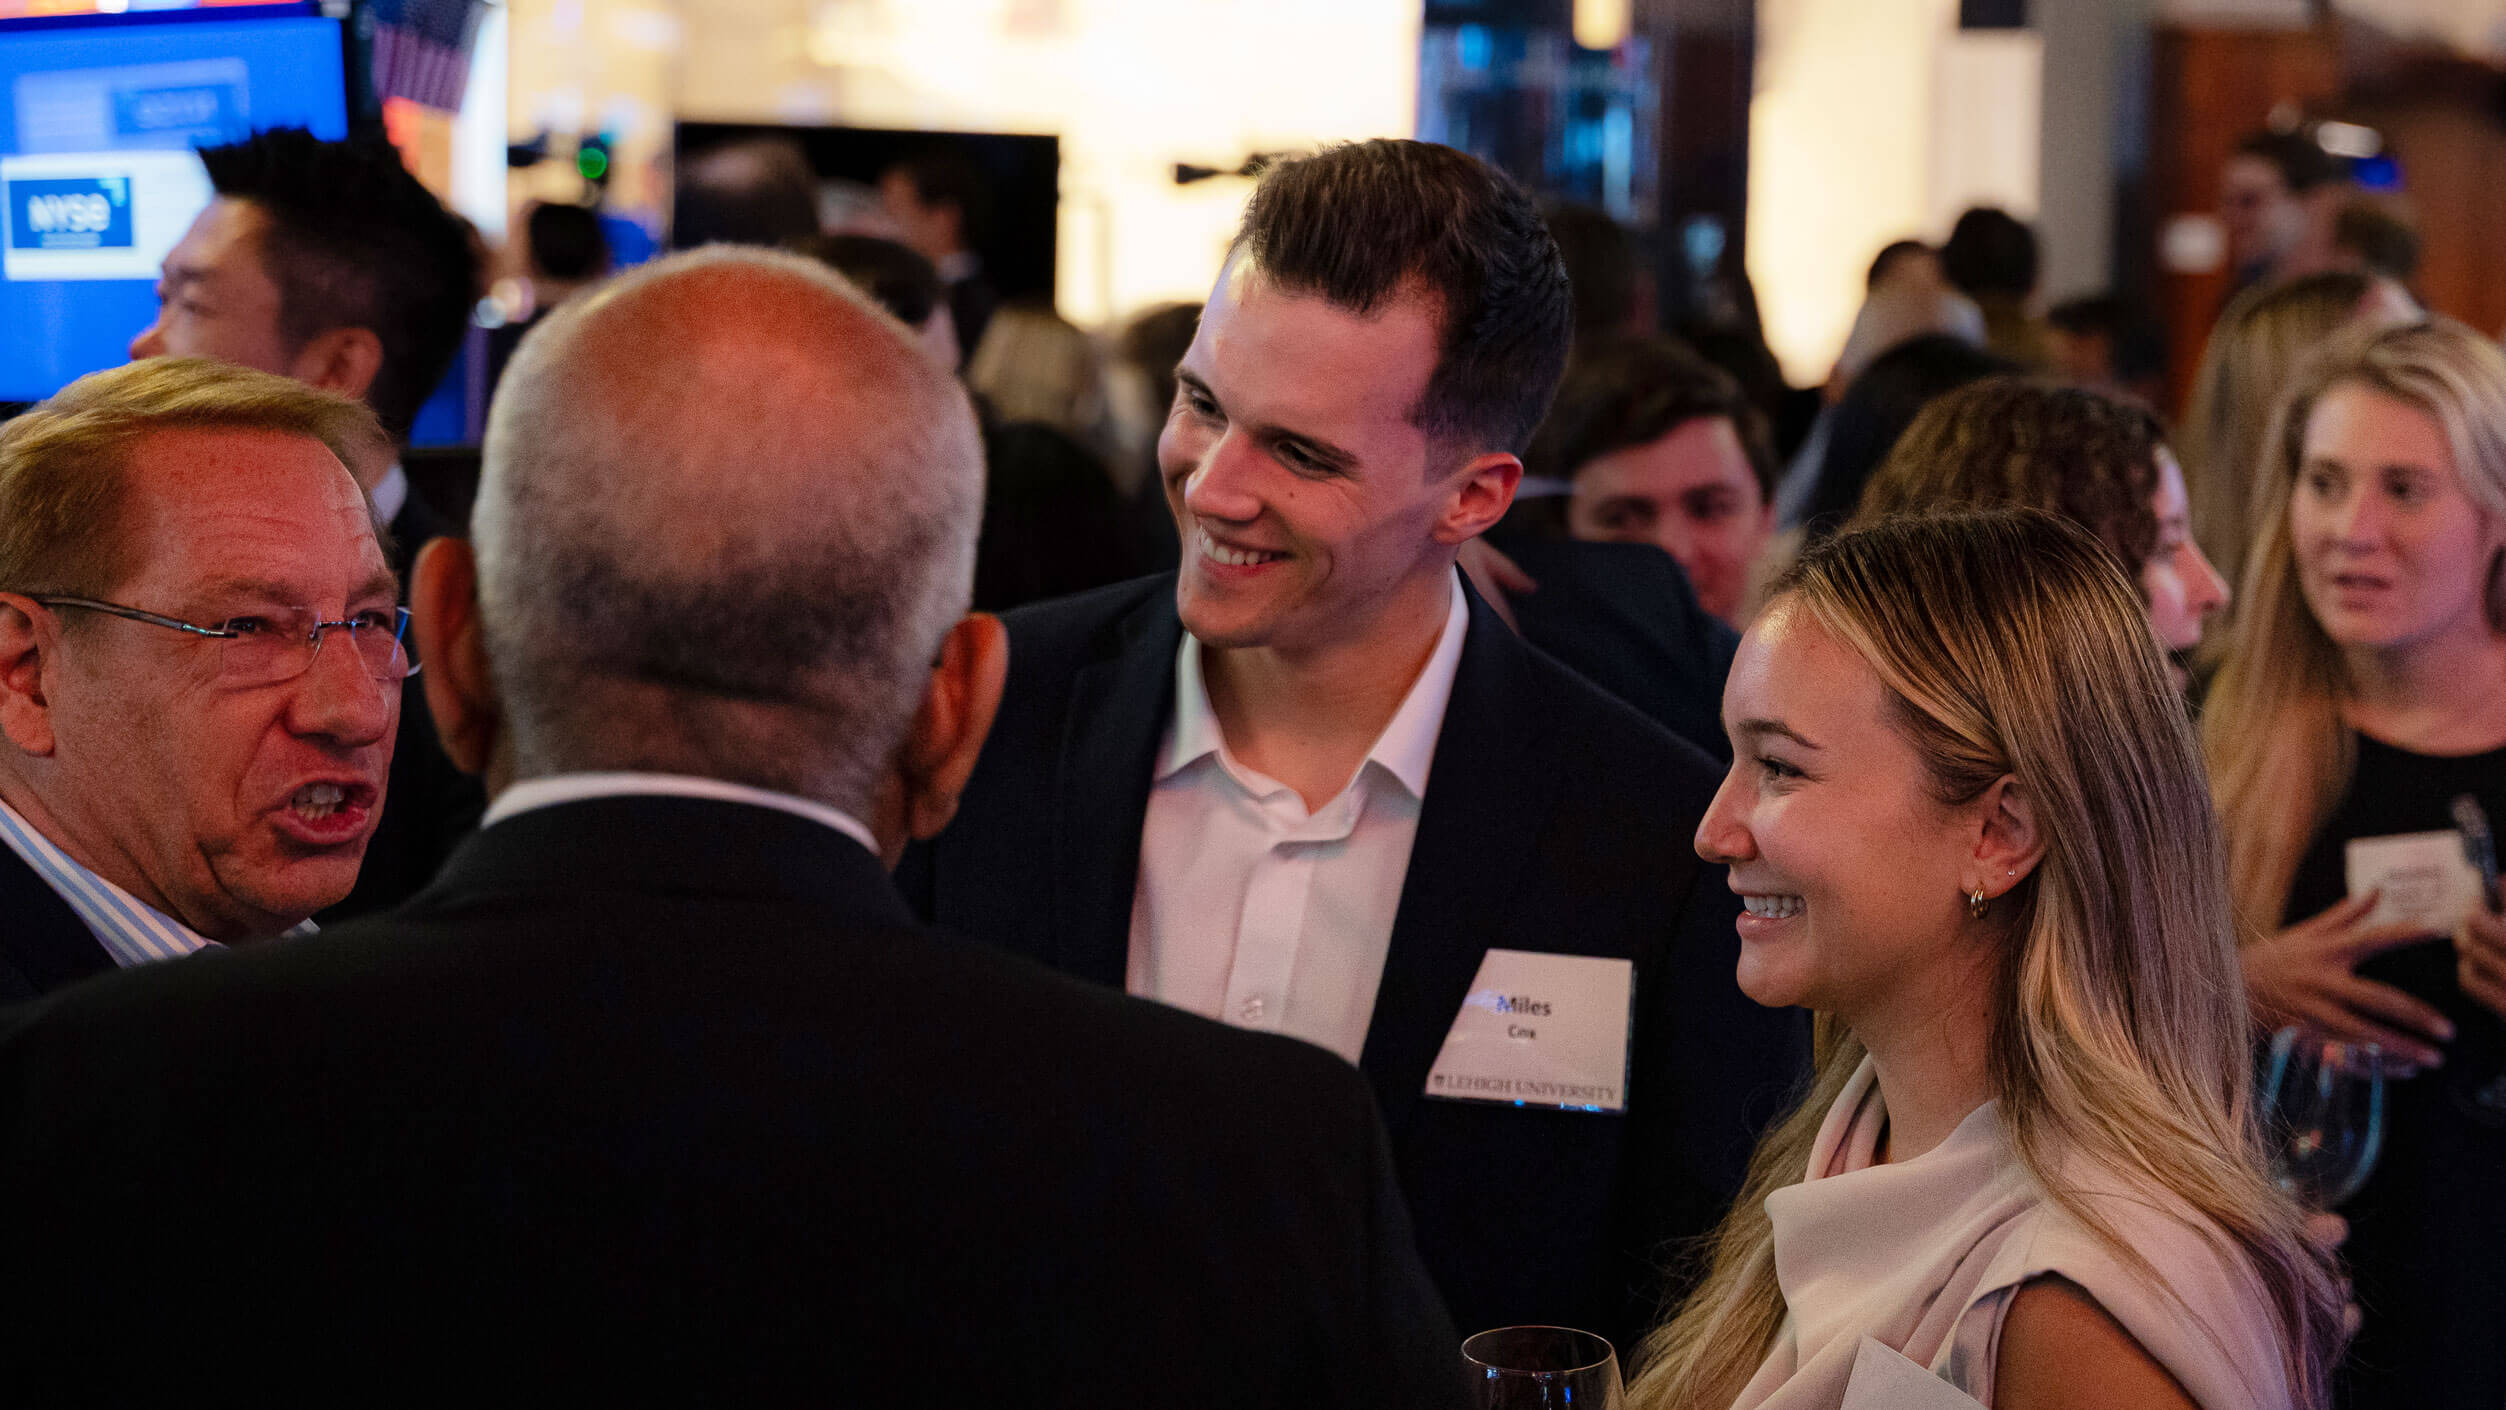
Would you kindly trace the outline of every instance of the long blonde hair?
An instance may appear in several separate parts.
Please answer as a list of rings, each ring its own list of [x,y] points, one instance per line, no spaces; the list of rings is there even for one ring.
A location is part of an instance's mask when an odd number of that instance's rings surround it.
[[[2350,783],[2356,748],[2340,712],[2351,685],[2343,656],[2315,619],[2301,592],[2289,519],[2308,419],[2323,396],[2337,385],[2357,385],[2419,408],[2441,423],[2463,491],[2484,512],[2506,523],[2506,357],[2491,340],[2458,322],[2441,318],[2392,328],[2351,330],[2307,363],[2274,410],[2264,448],[2263,520],[2240,592],[2243,607],[2232,626],[2224,659],[2205,704],[2203,734],[2228,844],[2230,889],[2249,941],[2283,924],[2288,893],[2298,861]],[[2491,564],[2487,613],[2492,629],[2506,630],[2506,582]]]
[[[2372,285],[2366,275],[2339,270],[2246,290],[2223,311],[2206,344],[2179,437],[2195,535],[2202,549],[2227,582],[2236,583],[2265,512],[2262,465],[2271,412],[2309,353],[2353,318]]]
[[[2033,802],[2047,849],[2031,875],[1994,905],[2006,933],[1988,1049],[1991,1084],[2018,1158],[2052,1199],[2156,1284],[2157,1274],[2080,1195],[2079,1178],[2160,1192],[2200,1217],[2255,1273],[2268,1295],[2296,1405],[2319,1405],[2340,1343],[2341,1303],[2327,1265],[2302,1234],[2303,1211],[2267,1180],[2252,1111],[2244,1001],[2222,876],[2221,849],[2191,730],[2150,633],[2138,593],[2111,556],[2082,529],[2038,510],[2000,510],[1892,520],[1840,535],[1806,554],[1777,591],[1870,665],[1891,693],[1895,725],[1921,756],[1943,802],[1969,801],[2007,774]],[[1642,1348],[1632,1404],[1648,1407],[1726,1406],[1770,1351],[1784,1317],[1766,1197],[1802,1179],[1822,1120],[1865,1053],[1854,1034],[1822,1015],[1816,1039],[1818,1072],[1806,1101],[1760,1144],[1745,1190],[1716,1235],[1706,1280]]]

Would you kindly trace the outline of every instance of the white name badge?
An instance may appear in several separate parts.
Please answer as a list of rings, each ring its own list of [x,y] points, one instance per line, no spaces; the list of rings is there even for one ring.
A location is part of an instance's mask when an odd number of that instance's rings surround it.
[[[1628,960],[1490,948],[1429,1074],[1424,1093],[1431,1097],[1600,1112],[1625,1110],[1634,965]]]
[[[2450,830],[2354,839],[2346,843],[2345,868],[2348,891],[2353,897],[2374,889],[2382,892],[2371,920],[2377,924],[2412,924],[2432,935],[2452,934],[2482,902],[2483,879],[2467,860],[2459,833]]]

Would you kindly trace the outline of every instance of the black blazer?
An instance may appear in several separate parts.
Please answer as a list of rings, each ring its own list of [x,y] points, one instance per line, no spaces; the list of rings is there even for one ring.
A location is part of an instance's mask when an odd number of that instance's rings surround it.
[[[1679,561],[1655,546],[1513,536],[1495,544],[1537,582],[1538,589],[1509,599],[1523,639],[1724,764],[1732,757],[1720,716],[1722,693],[1737,650],[1738,634],[1700,607]]]
[[[0,844],[0,1005],[35,998],[92,975],[116,969],[115,961],[68,903],[10,848]]]
[[[1622,1347],[1659,1313],[1663,1266],[1724,1215],[1761,1127],[1793,1090],[1806,1064],[1806,1027],[1795,1013],[1758,1008],[1736,988],[1738,898],[1692,852],[1691,837],[1721,773],[1706,757],[1521,642],[1473,594],[1469,629],[1434,760],[1362,1063],[1384,1113],[1423,1254],[1462,1330],[1551,1321],[1598,1330]],[[1170,574],[1012,613],[1008,696],[954,824],[904,872],[909,894],[942,924],[1111,986],[1123,985],[1144,815],[1156,752],[1170,716],[1180,625]],[[1426,1077],[1490,947],[1629,958],[1638,972],[1628,1113],[1622,1117],[1427,1099]]]
[[[0,1261],[0,1354],[15,1400],[39,1404],[177,1397],[323,1403],[499,1401],[991,1405],[1450,1406],[1461,1394],[1454,1335],[1415,1256],[1366,1086],[1347,1065],[1301,1043],[1234,1032],[919,928],[867,851],[828,828],[777,810],[686,798],[588,800],[525,813],[478,834],[402,912],[307,939],[131,970],[19,1011],[0,1044]]]
[[[325,926],[396,907],[431,881],[460,841],[474,830],[487,802],[480,781],[456,768],[439,743],[421,683],[411,682],[402,687],[401,709],[383,807],[351,894],[315,917]],[[420,499],[414,487],[390,525],[392,559],[405,603],[418,550],[435,538],[456,536],[462,531]]]

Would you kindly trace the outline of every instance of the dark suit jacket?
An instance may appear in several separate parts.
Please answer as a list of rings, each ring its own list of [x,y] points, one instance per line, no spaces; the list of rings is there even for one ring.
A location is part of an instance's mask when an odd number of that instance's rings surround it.
[[[315,917],[324,926],[391,909],[431,882],[453,850],[475,827],[487,801],[480,780],[454,767],[438,739],[420,683],[405,685],[384,806],[350,896]],[[414,487],[390,525],[392,558],[405,602],[417,553],[429,541],[463,532],[420,499]]]
[[[1427,1264],[1463,1330],[1550,1321],[1598,1330],[1622,1346],[1658,1312],[1661,1266],[1677,1241],[1709,1231],[1727,1209],[1760,1128],[1791,1091],[1806,1060],[1806,1028],[1793,1013],[1759,1009],[1736,988],[1738,898],[1692,852],[1691,835],[1720,777],[1712,762],[1520,641],[1473,595],[1469,630],[1436,752],[1361,1068],[1374,1084]],[[943,924],[1107,985],[1123,984],[1142,830],[1155,754],[1170,716],[1180,626],[1170,574],[1012,613],[1008,696],[955,822],[906,872],[907,891]],[[1427,1074],[1490,947],[1629,958],[1638,973],[1628,1114],[1622,1117],[1427,1099]]]
[[[26,1001],[89,976],[116,969],[113,959],[66,901],[9,848],[0,844],[0,1004]]]
[[[1738,634],[1701,608],[1677,559],[1651,545],[1575,541],[1516,535],[1496,542],[1539,586],[1509,600],[1524,639],[1719,761],[1728,762],[1732,752],[1720,720],[1721,697],[1738,645]]]
[[[486,829],[402,912],[314,938],[132,970],[22,1009],[0,1044],[0,1241],[0,1355],[16,1403],[221,1399],[339,1404],[498,1401],[875,1405],[1447,1406],[1460,1399],[1457,1344],[1414,1253],[1366,1086],[1347,1065],[1301,1043],[1233,1032],[918,927],[868,852],[830,829],[776,810],[687,798],[590,800],[533,811]]]

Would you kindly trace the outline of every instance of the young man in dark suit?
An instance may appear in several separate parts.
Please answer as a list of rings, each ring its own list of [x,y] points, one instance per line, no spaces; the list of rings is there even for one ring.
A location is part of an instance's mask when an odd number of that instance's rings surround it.
[[[998,622],[964,617],[981,503],[981,444],[962,391],[854,289],[798,256],[718,248],[657,263],[562,309],[515,356],[487,441],[475,541],[431,547],[417,576],[430,696],[451,754],[487,774],[496,802],[439,880],[400,911],[257,954],[170,965],[63,993],[0,1035],[0,1202],[21,1214],[0,1237],[0,1363],[23,1401],[516,1402],[1444,1407],[1460,1400],[1457,1346],[1413,1248],[1364,1081],[1308,1045],[1229,1031],[916,926],[881,863],[945,822],[996,706],[1005,664]]]
[[[1459,580],[1456,550],[1503,516],[1567,353],[1571,320],[1564,268],[1533,208],[1502,175],[1449,148],[1378,140],[1275,166],[1258,189],[1183,363],[1159,458],[1186,555],[1180,572],[1014,613],[1011,679],[997,730],[955,823],[914,865],[911,888],[943,923],[1078,974],[1246,1027],[1306,1037],[1360,1063],[1384,1108],[1427,1263],[1465,1329],[1536,1320],[1581,1324],[1626,1343],[1658,1310],[1661,1264],[1722,1216],[1761,1121],[1795,1078],[1799,1026],[1748,1003],[1735,983],[1737,900],[1691,850],[1691,835],[1719,780],[1711,761],[1517,640]]]

